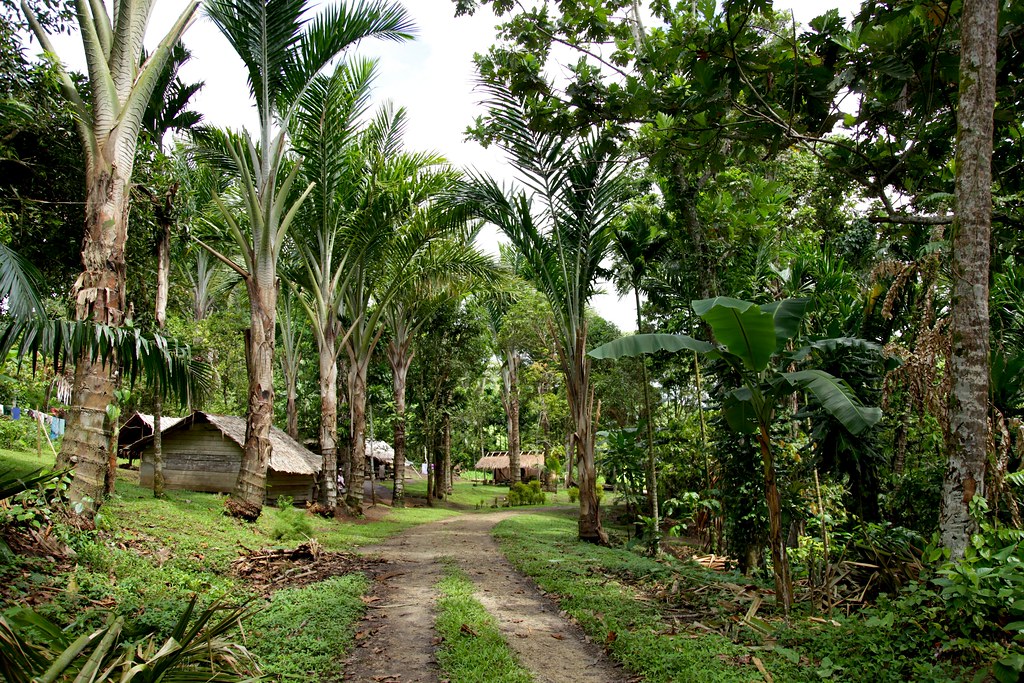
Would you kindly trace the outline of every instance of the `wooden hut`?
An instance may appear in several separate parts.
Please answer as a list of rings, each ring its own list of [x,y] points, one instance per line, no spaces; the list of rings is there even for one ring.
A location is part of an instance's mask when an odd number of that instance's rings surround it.
[[[122,424],[118,432],[118,449],[120,457],[127,458],[130,466],[134,459],[138,457],[145,444],[143,440],[153,435],[155,420],[153,415],[136,411]],[[161,416],[161,433],[184,418]]]
[[[162,431],[162,446],[164,462],[164,472],[167,488],[209,492],[229,492],[233,490],[240,467],[247,423],[243,417],[215,415],[198,411]],[[267,477],[267,502],[272,503],[281,495],[291,496],[296,504],[303,504],[311,499],[316,478],[321,469],[321,459],[276,427],[271,427],[272,452]],[[153,448],[151,435],[144,445],[140,470],[140,485],[151,488],[153,480]]]
[[[495,483],[506,483],[510,481],[510,457],[507,451],[492,451],[478,460],[473,468],[477,470],[491,472]],[[544,466],[544,453],[540,451],[522,451],[520,455],[520,481],[528,481],[532,479],[539,479]]]

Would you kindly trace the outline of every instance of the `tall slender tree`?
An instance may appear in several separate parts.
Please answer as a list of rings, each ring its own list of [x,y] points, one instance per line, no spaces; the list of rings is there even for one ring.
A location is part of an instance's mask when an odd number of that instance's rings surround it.
[[[304,275],[294,280],[302,289],[301,303],[311,324],[318,351],[320,400],[321,408],[318,438],[322,461],[319,501],[331,509],[337,505],[338,401],[338,359],[342,334],[342,295],[352,271],[350,266],[361,250],[360,227],[349,220],[353,197],[361,185],[363,168],[357,134],[358,120],[366,110],[375,64],[369,60],[354,60],[339,66],[330,77],[321,76],[312,83],[302,98],[296,117],[295,148],[304,159],[303,178],[314,186],[293,233]]]
[[[245,65],[259,117],[258,140],[253,140],[245,133],[210,131],[203,137],[207,157],[237,177],[244,210],[244,221],[220,198],[216,200],[231,233],[241,250],[242,264],[218,253],[219,257],[244,279],[249,297],[251,324],[246,336],[249,389],[246,434],[238,480],[226,505],[231,514],[246,519],[256,519],[262,511],[271,446],[269,436],[273,413],[273,372],[277,286],[277,265],[287,230],[313,187],[295,188],[302,162],[288,163],[288,128],[304,92],[316,78],[337,56],[366,36],[401,41],[411,37],[412,25],[403,7],[381,0],[334,5],[311,17],[310,0],[212,0],[206,10]]]
[[[607,544],[607,535],[601,527],[596,486],[594,413],[594,401],[587,350],[586,307],[596,290],[600,264],[610,250],[613,219],[625,199],[624,184],[613,143],[598,134],[575,138],[529,129],[523,102],[502,86],[485,86],[489,95],[487,103],[494,140],[508,153],[518,176],[533,194],[507,191],[488,176],[476,175],[463,187],[459,198],[470,212],[498,226],[523,257],[525,275],[545,295],[553,311],[557,352],[565,378],[574,430],[570,446],[576,450],[580,498],[579,539]]]
[[[992,162],[999,0],[965,0],[961,22],[960,88],[957,115],[956,170],[955,190],[956,212],[953,232],[951,326],[952,333],[949,455],[943,487],[940,526],[943,543],[956,558],[962,557],[976,526],[968,508],[974,496],[985,496],[985,474],[989,436],[989,301],[990,242],[992,215]]]
[[[87,65],[89,92],[87,99],[65,68],[58,69],[62,90],[73,106],[86,156],[86,219],[82,253],[83,271],[73,287],[77,318],[117,327],[125,320],[125,248],[128,227],[129,193],[142,115],[173,48],[199,8],[197,0],[190,1],[149,58],[140,64],[143,43],[154,0],[124,0],[115,4],[113,16],[109,15],[103,2],[75,2]],[[95,511],[103,497],[112,429],[107,416],[107,407],[114,399],[116,361],[104,363],[83,355],[77,362],[71,413],[57,466],[74,466],[75,476],[68,493],[71,500],[80,505],[87,515]],[[46,52],[57,55],[42,24],[26,1],[20,5],[36,37]]]

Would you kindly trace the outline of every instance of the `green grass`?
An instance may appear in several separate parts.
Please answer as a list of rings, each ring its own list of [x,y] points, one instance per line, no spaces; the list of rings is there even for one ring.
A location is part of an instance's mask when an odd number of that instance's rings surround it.
[[[442,678],[454,683],[531,683],[533,679],[529,672],[520,666],[513,652],[504,639],[494,619],[474,597],[474,584],[452,562],[448,562],[444,578],[437,585],[440,595],[437,606],[436,630],[443,642],[436,656],[443,674]]]
[[[355,624],[365,612],[365,605],[361,599],[368,586],[368,580],[363,575],[349,575],[330,579],[299,589],[284,590],[275,593],[265,608],[251,617],[246,628],[247,642],[251,651],[258,657],[264,671],[276,680],[315,681],[341,680],[342,660],[351,648]]]
[[[77,554],[70,561],[57,565],[43,558],[20,558],[12,565],[0,565],[0,580],[7,585],[9,596],[16,600],[19,593],[50,598],[39,609],[57,623],[71,625],[75,633],[102,623],[104,608],[126,615],[131,625],[169,633],[192,594],[199,594],[201,608],[219,599],[235,604],[254,598],[247,584],[233,577],[230,564],[247,549],[296,546],[302,540],[273,541],[275,526],[296,524],[287,517],[303,513],[265,508],[258,522],[247,523],[224,514],[224,496],[171,490],[163,500],[154,500],[152,491],[120,478],[114,495],[100,507],[95,531],[81,531],[62,527],[57,531]],[[360,574],[284,593],[284,597],[274,596],[268,611],[291,610],[291,605],[306,605],[311,613],[301,617],[286,616],[281,624],[265,623],[272,633],[282,632],[291,621],[297,627],[307,620],[308,636],[318,642],[295,650],[294,656],[275,655],[271,649],[255,647],[271,673],[309,680],[303,673],[327,666],[316,652],[318,647],[334,656],[350,636],[354,604],[365,583]],[[459,514],[455,509],[417,507],[391,511],[380,521],[327,519],[305,515],[313,537],[327,550],[347,550],[379,542],[411,526]],[[52,457],[40,459],[33,453],[0,451],[0,470],[20,474],[52,465]],[[337,629],[328,627],[318,614],[322,609],[340,619]]]
[[[611,655],[633,673],[641,675],[650,683],[667,683],[692,680],[706,682],[745,682],[762,679],[760,673],[742,657],[751,653],[746,648],[716,634],[677,634],[663,617],[659,606],[635,588],[636,581],[662,580],[672,575],[682,581],[707,581],[700,569],[669,560],[657,561],[620,549],[604,548],[575,541],[576,525],[572,518],[558,514],[517,515],[499,524],[494,533],[506,555],[516,567],[535,580],[542,589],[557,596],[561,607],[576,619],[591,638],[606,644]],[[630,581],[619,580],[630,576]]]
[[[446,499],[445,503],[460,507],[484,510],[490,510],[494,504],[500,506],[509,493],[509,486],[475,483],[465,478],[456,479],[453,485],[453,494]],[[405,483],[406,490],[409,494],[422,498],[426,498],[426,479],[408,479]],[[570,501],[565,491],[560,489],[556,494],[547,493],[545,505],[569,505]]]

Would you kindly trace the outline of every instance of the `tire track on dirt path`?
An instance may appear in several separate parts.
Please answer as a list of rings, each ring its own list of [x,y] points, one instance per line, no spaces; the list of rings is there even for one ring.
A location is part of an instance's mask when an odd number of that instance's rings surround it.
[[[362,549],[365,554],[378,555],[386,561],[376,574],[367,616],[358,629],[356,648],[346,663],[345,681],[357,683],[438,683],[438,672],[434,652],[438,645],[433,627],[436,584],[443,575],[442,558],[451,556],[476,585],[476,597],[494,617],[522,665],[532,672],[537,683],[620,683],[626,679],[621,670],[609,662],[600,648],[586,640],[580,628],[559,615],[558,606],[539,592],[533,582],[518,573],[505,558],[490,533],[494,525],[519,511],[504,511],[493,513],[465,515],[414,527],[379,545]]]

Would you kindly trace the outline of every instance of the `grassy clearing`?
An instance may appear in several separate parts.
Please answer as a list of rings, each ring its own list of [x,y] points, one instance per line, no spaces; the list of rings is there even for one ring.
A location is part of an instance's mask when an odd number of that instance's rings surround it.
[[[383,520],[328,520],[291,510],[266,509],[257,524],[245,523],[223,514],[224,496],[171,490],[163,501],[154,499],[150,491],[130,482],[131,473],[124,473],[113,496],[102,506],[95,531],[56,530],[77,555],[57,564],[45,558],[22,557],[12,565],[0,564],[4,595],[16,603],[31,597],[43,614],[79,633],[102,622],[105,609],[127,616],[132,628],[154,629],[164,634],[173,627],[192,594],[200,595],[200,608],[220,599],[237,604],[254,598],[249,586],[232,574],[231,565],[245,550],[269,547],[293,547],[304,539],[274,540],[282,527],[296,527],[296,514],[326,550],[344,550],[375,543],[412,526],[459,514],[443,507],[414,507],[390,511]],[[349,574],[304,587],[280,591],[259,606],[244,626],[245,641],[273,680],[332,680],[340,670],[339,660],[351,646],[353,623],[365,609],[360,597],[366,589],[366,579],[360,574]],[[33,453],[0,450],[0,472],[24,473],[52,465],[52,457],[40,459]]]
[[[519,665],[513,652],[504,639],[493,618],[474,597],[474,586],[467,576],[450,561],[446,569],[446,576],[437,584],[440,595],[437,608],[436,629],[443,642],[437,654],[437,659],[445,678],[453,683],[490,683],[496,681],[504,683],[532,683],[533,679],[529,672]]]
[[[463,508],[490,510],[494,506],[501,506],[510,491],[508,486],[484,484],[467,480],[465,472],[462,479],[456,479],[453,486],[453,493],[444,503]],[[426,479],[410,479],[405,482],[406,491],[410,495],[422,498],[426,498]],[[565,490],[560,490],[556,493],[547,493],[545,505],[567,505],[571,503]]]
[[[576,524],[569,516],[556,514],[519,515],[498,525],[494,531],[504,552],[516,567],[534,579],[542,589],[557,596],[562,608],[576,619],[592,639],[605,643],[610,655],[650,683],[668,683],[691,680],[706,682],[747,682],[761,679],[761,675],[753,663],[748,649],[716,634],[694,634],[679,632],[663,616],[660,606],[635,588],[636,579],[642,577],[663,579],[674,572],[681,580],[708,581],[702,570],[670,560],[657,561],[620,549],[603,548],[575,541]],[[627,576],[635,579],[628,582],[615,578]]]
[[[275,593],[264,610],[254,615],[249,622],[246,635],[250,649],[261,661],[264,672],[279,680],[314,681],[340,680],[341,661],[352,645],[354,625],[365,612],[365,605],[361,599],[368,586],[368,580],[360,574],[333,578],[299,589],[284,590]]]

